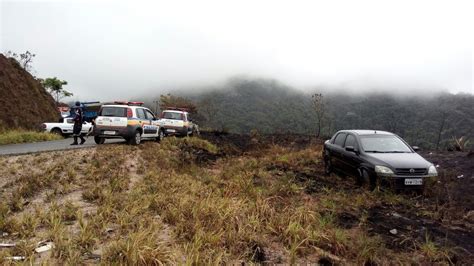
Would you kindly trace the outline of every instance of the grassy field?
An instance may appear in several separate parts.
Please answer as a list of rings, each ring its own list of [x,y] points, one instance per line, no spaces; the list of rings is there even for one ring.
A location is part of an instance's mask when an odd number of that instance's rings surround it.
[[[424,264],[469,262],[472,257],[471,245],[463,246],[461,240],[472,240],[472,231],[458,225],[456,229],[451,228],[455,216],[448,220],[452,210],[440,203],[434,204],[437,186],[429,187],[427,196],[399,195],[379,190],[372,192],[356,187],[351,179],[334,176],[323,177],[321,161],[321,145],[313,141],[303,144],[297,142],[281,143],[270,141],[263,144],[254,138],[243,145],[238,141],[226,145],[224,140],[210,142],[199,138],[167,138],[162,143],[146,142],[137,147],[122,145],[108,145],[86,150],[57,152],[0,158],[0,243],[16,243],[16,247],[0,249],[0,259],[4,263],[12,263],[12,256],[24,256],[27,263],[68,264],[193,264],[280,263],[401,264],[420,263]],[[33,251],[40,241],[51,241],[55,246],[49,251],[38,254]]]
[[[56,134],[45,132],[30,131],[20,130],[10,130],[6,131],[0,131],[0,145],[10,144],[23,143],[38,142],[42,141],[55,140],[62,139],[62,137]]]

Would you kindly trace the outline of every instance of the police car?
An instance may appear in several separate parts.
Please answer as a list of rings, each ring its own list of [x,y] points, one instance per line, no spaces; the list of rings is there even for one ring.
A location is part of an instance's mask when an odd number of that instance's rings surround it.
[[[190,136],[195,134],[199,134],[199,130],[197,125],[193,123],[189,116],[189,113],[183,108],[169,108],[161,112],[160,120],[160,124],[165,134],[169,135]]]
[[[158,141],[162,140],[164,136],[164,132],[160,126],[159,121],[150,109],[142,106],[144,102],[116,102],[113,104],[106,104],[102,106],[96,119],[95,118],[94,135],[94,139],[97,144],[103,144],[105,139],[116,138],[124,138],[129,144],[136,145],[140,144],[142,139],[154,139]]]

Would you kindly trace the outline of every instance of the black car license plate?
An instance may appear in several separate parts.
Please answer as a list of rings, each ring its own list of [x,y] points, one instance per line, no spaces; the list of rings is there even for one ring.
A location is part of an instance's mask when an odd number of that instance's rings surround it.
[[[423,182],[422,178],[407,178],[404,180],[404,184],[407,185],[422,185],[423,183]]]

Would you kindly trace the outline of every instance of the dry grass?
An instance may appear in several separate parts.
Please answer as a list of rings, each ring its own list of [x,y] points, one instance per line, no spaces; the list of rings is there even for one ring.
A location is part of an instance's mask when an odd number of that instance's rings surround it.
[[[391,205],[402,204],[406,198],[387,192],[369,192],[353,187],[351,183],[332,176],[327,180],[336,179],[344,184],[338,187],[326,186],[315,181],[322,177],[320,156],[321,146],[313,146],[297,150],[274,145],[267,149],[236,157],[223,157],[211,162],[202,163],[199,156],[220,154],[217,146],[198,138],[167,138],[161,143],[147,142],[137,147],[118,145],[103,146],[93,150],[84,151],[78,156],[71,152],[62,152],[60,158],[49,162],[47,154],[0,158],[0,165],[9,165],[8,169],[0,170],[12,180],[3,183],[0,205],[0,231],[7,233],[0,241],[32,243],[42,240],[52,240],[56,246],[45,257],[32,253],[32,247],[25,244],[13,250],[0,250],[0,260],[13,255],[23,255],[36,263],[53,263],[66,262],[72,264],[88,263],[157,265],[166,264],[214,264],[248,262],[298,263],[317,262],[321,257],[330,258],[333,262],[362,264],[367,262],[385,264],[395,261],[404,264],[414,262],[447,261],[436,247],[427,242],[410,251],[420,259],[388,249],[381,238],[368,232],[366,210],[380,203]],[[363,214],[350,227],[341,225],[338,217],[343,212]],[[19,168],[16,161],[32,162],[27,168]],[[351,194],[345,191],[344,186],[351,187]],[[80,195],[72,200],[67,195]],[[129,158],[134,158],[132,167]]]

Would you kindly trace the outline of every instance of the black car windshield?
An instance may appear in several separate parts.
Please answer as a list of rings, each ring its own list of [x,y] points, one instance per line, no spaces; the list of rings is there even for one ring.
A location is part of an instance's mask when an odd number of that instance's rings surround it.
[[[178,120],[182,120],[183,118],[182,119],[182,115],[181,113],[173,112],[164,112],[162,118],[167,119]]]
[[[360,138],[362,147],[365,152],[369,152],[392,153],[403,153],[412,152],[410,148],[401,140],[397,137],[392,135],[369,135],[367,136],[361,136]]]

